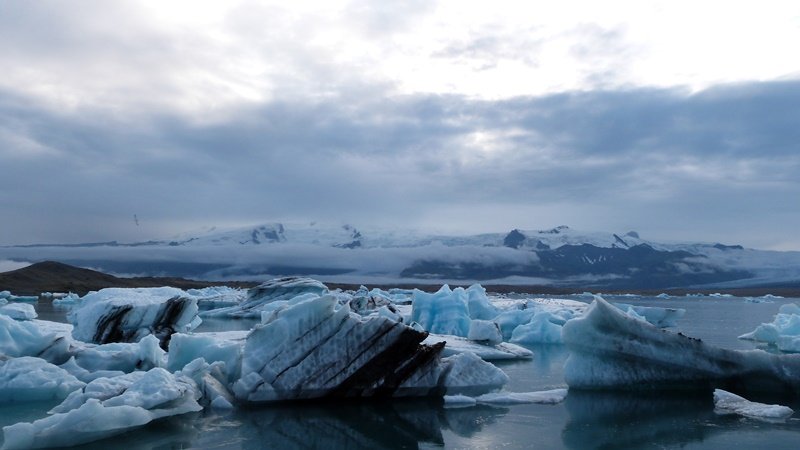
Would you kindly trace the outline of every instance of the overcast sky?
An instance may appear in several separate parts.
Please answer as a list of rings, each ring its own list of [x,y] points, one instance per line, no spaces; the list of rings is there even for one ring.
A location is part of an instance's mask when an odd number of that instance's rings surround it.
[[[0,244],[149,239],[208,226],[239,226],[279,220],[308,220],[461,233],[546,228],[562,224],[585,230],[625,232],[636,229],[644,239],[713,241],[771,249],[800,249],[800,2],[632,1],[490,2],[444,1],[374,2],[302,1],[45,1],[3,0],[0,9]]]

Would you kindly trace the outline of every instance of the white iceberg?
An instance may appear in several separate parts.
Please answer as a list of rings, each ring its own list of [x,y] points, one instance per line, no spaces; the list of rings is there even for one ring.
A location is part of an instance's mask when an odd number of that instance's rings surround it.
[[[0,315],[0,354],[9,357],[36,356],[52,363],[59,364],[69,359],[71,339],[69,335],[71,329],[70,325],[37,320],[23,321],[17,321],[6,315]]]
[[[86,342],[102,344],[112,342],[135,342],[149,334],[156,335],[165,348],[172,333],[190,331],[198,326],[202,320],[198,317],[197,300],[179,289],[166,287],[160,288],[108,288],[86,295],[80,303],[69,312],[68,318],[74,326],[72,334],[74,338]]]
[[[753,340],[776,345],[780,351],[800,353],[800,307],[793,303],[781,305],[773,321],[774,322],[761,324],[753,331],[739,336],[739,339]]]
[[[16,320],[31,320],[37,318],[38,316],[33,305],[26,303],[12,303],[4,306],[0,306],[0,315],[5,315]]]
[[[478,341],[490,345],[495,345],[500,343],[503,341],[503,337],[499,327],[496,323],[490,320],[483,320],[475,319],[470,322],[469,332],[467,337],[469,340]]]
[[[771,422],[784,422],[793,415],[794,411],[790,407],[779,405],[772,405],[755,402],[750,401],[744,398],[729,392],[719,389],[714,389],[714,397],[715,413],[723,415],[730,414],[735,414],[754,419]]]
[[[668,308],[641,306],[637,306],[621,303],[612,304],[631,315],[640,317],[648,322],[660,328],[673,327],[677,325],[677,321],[685,315],[686,310],[681,308]]]
[[[567,389],[552,389],[554,390],[527,392],[501,392],[484,394],[475,398],[478,403],[497,405],[525,404],[529,403],[544,404],[554,404],[561,403],[567,396]]]
[[[199,393],[194,382],[187,377],[175,376],[163,369],[155,368],[147,372],[138,372],[126,376],[109,379],[98,379],[71,394],[62,404],[53,409],[53,415],[30,423],[23,422],[3,427],[4,441],[3,450],[72,446],[113,436],[141,426],[160,418],[203,410],[197,401]]]
[[[468,352],[475,354],[485,361],[511,360],[520,359],[529,359],[533,357],[533,352],[530,350],[515,344],[502,342],[495,345],[489,345],[469,340],[470,339],[448,335],[443,335],[429,334],[422,343],[429,345],[434,345],[441,342],[445,342],[445,346],[442,351],[442,356],[451,356]]]
[[[7,402],[25,402],[55,399],[63,399],[72,392],[83,387],[85,384],[63,369],[39,358],[31,357],[20,357],[6,360],[0,360],[0,403]]]

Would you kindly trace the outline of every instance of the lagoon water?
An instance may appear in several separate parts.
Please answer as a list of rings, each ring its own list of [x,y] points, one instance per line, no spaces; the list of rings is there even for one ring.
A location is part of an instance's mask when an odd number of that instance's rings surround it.
[[[239,410],[229,413],[206,412],[166,420],[115,438],[75,448],[94,449],[256,449],[269,448],[292,449],[429,448],[640,449],[716,449],[747,448],[794,449],[800,448],[800,413],[784,424],[771,424],[734,416],[719,416],[714,413],[711,394],[669,393],[582,392],[572,390],[564,403],[556,405],[517,405],[505,407],[478,406],[465,408],[444,408],[439,401],[421,400],[285,404]],[[777,299],[770,303],[750,303],[735,297],[681,297],[665,299],[648,297],[620,297],[608,296],[607,300],[639,305],[681,308],[688,310],[675,330],[718,346],[736,349],[758,348],[754,343],[737,339],[738,335],[751,331],[762,322],[770,322],[781,304],[800,300],[796,299]],[[506,388],[511,391],[524,392],[564,387],[563,366],[568,354],[561,345],[533,346],[534,359],[497,364],[512,378]],[[0,426],[41,418],[56,402],[44,404],[0,405]],[[217,320],[204,322],[200,331],[248,328],[253,323]],[[56,309],[47,301],[36,305],[41,319],[65,321],[65,311]],[[799,399],[773,396],[750,400],[785,404],[800,412]],[[591,298],[576,296],[570,298],[587,301]]]

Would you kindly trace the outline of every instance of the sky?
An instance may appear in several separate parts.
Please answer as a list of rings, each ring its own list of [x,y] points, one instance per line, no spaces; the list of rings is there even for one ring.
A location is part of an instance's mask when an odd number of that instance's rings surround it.
[[[721,242],[765,249],[800,250],[800,58],[800,2],[580,1],[373,1],[47,1],[3,0],[0,11],[0,244],[150,240],[208,226],[231,227],[277,221],[315,221],[457,233],[500,232],[514,228],[543,229],[563,224],[582,230],[625,232],[635,229],[644,239]]]

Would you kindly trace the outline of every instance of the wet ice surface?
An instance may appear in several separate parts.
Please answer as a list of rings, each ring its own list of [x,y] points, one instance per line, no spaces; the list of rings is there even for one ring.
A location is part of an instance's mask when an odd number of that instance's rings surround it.
[[[712,395],[685,394],[584,392],[571,391],[563,403],[552,405],[529,404],[501,406],[480,405],[464,408],[444,408],[440,401],[426,400],[284,404],[237,410],[229,413],[203,412],[156,422],[136,431],[114,438],[113,446],[135,449],[186,448],[253,449],[258,448],[537,448],[541,449],[646,448],[720,449],[737,448],[795,449],[800,438],[800,420],[793,418],[782,424],[768,424],[738,416],[715,415]],[[723,348],[738,349],[763,348],[763,344],[736,339],[762,323],[771,322],[780,305],[798,299],[777,299],[772,303],[752,303],[740,298],[636,298],[607,296],[607,300],[636,305],[687,309],[674,330]],[[568,354],[562,345],[528,345],[534,354],[532,359],[494,362],[509,375],[508,392],[530,392],[565,387],[562,369]],[[35,420],[59,402],[0,405],[0,426]],[[248,328],[254,324],[241,321],[207,320],[195,331],[225,331]],[[64,321],[62,312],[46,302],[39,302],[36,307],[40,319]],[[747,398],[769,404],[779,403],[798,410],[799,400],[774,395]],[[100,441],[75,448],[108,449],[110,441]],[[575,297],[588,302],[592,299]]]

